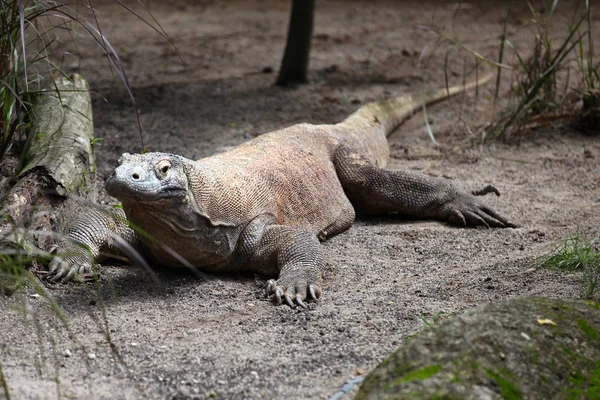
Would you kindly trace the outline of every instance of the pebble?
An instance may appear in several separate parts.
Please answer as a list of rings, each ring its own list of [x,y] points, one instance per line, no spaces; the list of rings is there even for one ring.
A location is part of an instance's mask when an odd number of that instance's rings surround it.
[[[70,350],[68,349],[66,349],[63,353],[64,357],[71,357],[72,354]]]
[[[88,353],[87,355],[88,359],[92,360],[96,359],[96,355],[93,353]]]

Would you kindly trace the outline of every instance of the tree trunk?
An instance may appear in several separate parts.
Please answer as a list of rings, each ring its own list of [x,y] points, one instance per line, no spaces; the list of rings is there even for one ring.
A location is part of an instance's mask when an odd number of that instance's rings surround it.
[[[306,83],[308,80],[308,69],[312,34],[313,30],[314,10],[315,0],[293,0],[288,33],[287,42],[278,78],[276,84],[282,86],[290,84],[295,84]]]
[[[0,208],[0,241],[22,247],[24,240],[29,247],[33,244],[28,233],[32,231],[51,231],[57,218],[56,207],[64,203],[67,193],[95,199],[95,165],[92,146],[93,136],[93,126],[90,91],[87,82],[77,74],[70,79],[59,77],[49,83],[33,101],[28,138],[30,145],[25,158],[26,164],[18,176],[16,182],[8,191]],[[48,241],[48,235],[40,235],[36,243],[43,248]]]
[[[26,155],[27,163],[19,175],[23,176],[34,169],[42,169],[57,183],[56,190],[58,194],[63,195],[80,191],[91,173],[95,175],[95,166],[92,148],[93,130],[91,99],[87,82],[80,75],[75,75],[70,79],[60,77],[48,85],[45,92],[37,96],[31,122],[30,134],[31,144]]]

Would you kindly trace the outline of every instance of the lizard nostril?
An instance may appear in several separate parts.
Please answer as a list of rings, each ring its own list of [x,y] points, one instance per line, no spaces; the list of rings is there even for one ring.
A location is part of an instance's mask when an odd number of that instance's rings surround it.
[[[134,173],[132,176],[134,180],[138,180],[140,177],[138,173]]]

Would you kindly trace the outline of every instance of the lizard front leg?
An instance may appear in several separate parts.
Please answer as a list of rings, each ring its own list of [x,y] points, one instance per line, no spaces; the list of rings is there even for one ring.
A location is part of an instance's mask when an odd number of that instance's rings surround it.
[[[52,259],[49,265],[48,279],[52,281],[71,280],[75,275],[90,272],[94,262],[99,261],[103,252],[118,252],[119,247],[128,246],[137,247],[139,241],[134,231],[130,228],[123,210],[116,209],[112,210],[90,210],[72,222],[67,231],[67,240],[62,247],[58,255]]]
[[[305,299],[318,299],[322,291],[321,285],[324,262],[323,250],[317,236],[305,230],[279,225],[271,225],[266,227],[257,249],[250,261],[255,266],[256,271],[265,273],[274,272],[274,267],[279,273],[278,280],[272,279],[267,282],[266,295],[271,296],[279,305],[283,301],[292,308],[297,304],[306,308]]]

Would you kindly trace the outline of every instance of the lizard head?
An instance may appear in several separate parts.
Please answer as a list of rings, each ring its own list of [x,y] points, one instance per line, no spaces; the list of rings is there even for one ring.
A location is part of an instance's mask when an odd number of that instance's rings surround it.
[[[135,154],[124,153],[119,160],[119,165],[107,180],[105,186],[108,193],[122,202],[140,202],[145,203],[181,201],[185,198],[188,192],[188,180],[184,169],[185,159],[179,156],[165,153],[157,153]]]

